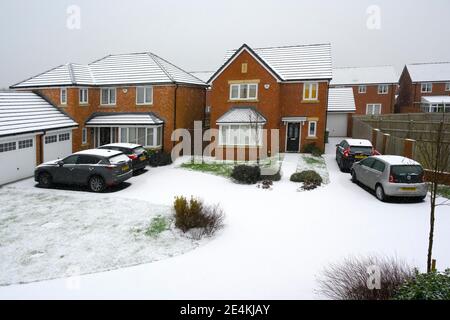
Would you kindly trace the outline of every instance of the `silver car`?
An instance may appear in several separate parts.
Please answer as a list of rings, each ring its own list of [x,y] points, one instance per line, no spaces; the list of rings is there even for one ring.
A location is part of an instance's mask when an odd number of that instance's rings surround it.
[[[382,201],[386,201],[390,197],[402,197],[415,198],[421,201],[426,197],[428,189],[428,185],[424,180],[424,172],[422,166],[417,162],[409,158],[398,156],[372,156],[354,164],[351,169],[352,181],[355,183],[360,183],[375,191],[376,197]]]

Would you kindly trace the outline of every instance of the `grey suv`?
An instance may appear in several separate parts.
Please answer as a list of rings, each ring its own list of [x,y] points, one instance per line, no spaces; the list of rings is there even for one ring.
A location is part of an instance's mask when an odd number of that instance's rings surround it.
[[[40,165],[35,169],[34,178],[40,186],[49,187],[53,184],[82,185],[86,185],[94,192],[101,192],[108,186],[117,185],[132,177],[132,169],[131,160],[120,151],[110,150],[91,149],[75,153],[61,160],[56,160],[44,163]]]
[[[409,158],[398,156],[372,156],[354,164],[351,169],[352,181],[355,183],[361,183],[373,190],[375,190],[375,194],[378,199],[385,202],[390,197],[402,197],[415,198],[421,201],[427,196],[428,186],[424,179],[424,172],[422,166],[417,162]]]

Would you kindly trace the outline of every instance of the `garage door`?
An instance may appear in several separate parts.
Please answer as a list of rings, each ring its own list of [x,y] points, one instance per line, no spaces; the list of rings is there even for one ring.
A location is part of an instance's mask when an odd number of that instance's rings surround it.
[[[34,136],[28,137],[6,139],[2,139],[0,142],[0,185],[33,176],[36,163],[36,148],[35,144],[36,140]]]
[[[43,153],[44,162],[60,159],[64,158],[72,153],[72,134],[70,130],[65,132],[57,132],[53,133],[49,132],[44,136],[43,140],[44,144]]]
[[[346,113],[328,113],[327,116],[327,128],[329,132],[329,136],[332,137],[346,137],[347,135],[348,118],[348,114]]]

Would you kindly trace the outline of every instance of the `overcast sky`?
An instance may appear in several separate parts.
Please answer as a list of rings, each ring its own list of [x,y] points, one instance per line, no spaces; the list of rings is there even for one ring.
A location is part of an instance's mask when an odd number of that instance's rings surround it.
[[[188,71],[201,70],[213,70],[218,67],[226,51],[246,43],[254,47],[288,45],[331,42],[334,66],[355,66],[394,65],[399,73],[405,63],[417,62],[450,61],[450,26],[448,19],[450,8],[450,0],[316,0],[312,1],[294,0],[223,1],[211,0],[120,1],[110,0],[0,0],[0,31],[1,35],[0,60],[0,87],[7,87],[12,84],[61,64],[69,62],[88,63],[109,54],[150,51],[161,56]],[[75,14],[67,14],[67,8],[75,4],[80,10],[79,29]]]

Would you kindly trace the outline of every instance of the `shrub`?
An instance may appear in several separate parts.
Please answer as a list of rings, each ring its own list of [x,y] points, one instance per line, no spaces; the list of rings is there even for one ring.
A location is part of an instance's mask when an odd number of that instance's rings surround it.
[[[261,178],[265,180],[276,181],[280,181],[282,176],[281,175],[281,168],[279,168],[276,172],[272,174],[262,175],[261,174]]]
[[[147,236],[151,236],[154,237],[161,233],[162,232],[168,229],[169,225],[168,219],[160,215],[159,215],[155,217],[154,217],[151,222],[145,233]]]
[[[185,233],[191,230],[194,230],[193,234],[195,238],[200,238],[204,235],[212,235],[223,226],[224,213],[218,205],[208,206],[204,205],[202,201],[193,197],[188,201],[185,197],[181,196],[175,198],[174,204],[175,214],[175,226],[180,229]]]
[[[169,165],[172,163],[171,154],[160,151],[149,150],[149,165],[152,167],[156,167]]]
[[[258,166],[238,165],[233,168],[231,175],[232,178],[241,183],[250,184],[254,184],[258,182],[260,180],[261,176],[261,171],[259,167]]]
[[[395,299],[400,300],[450,300],[450,269],[447,269],[444,273],[435,272],[420,274],[416,272],[415,276],[400,287],[395,296]]]
[[[405,263],[394,258],[382,258],[371,256],[367,257],[354,257],[346,259],[341,263],[332,265],[324,270],[320,279],[319,277],[319,292],[331,299],[344,300],[385,300],[392,299],[397,291],[405,282],[413,277],[413,270]],[[379,271],[380,279],[378,288],[369,289],[369,284],[375,284],[369,276],[372,267],[376,267]]]
[[[315,143],[308,143],[310,144],[306,144],[303,149],[303,153],[313,154],[311,155],[316,156],[318,156],[317,157],[322,155],[323,153],[322,149],[318,148]]]
[[[261,184],[258,184],[258,188],[266,189],[270,189],[273,185],[273,181],[271,180],[265,180],[261,181]]]
[[[290,180],[290,181],[295,182],[302,182],[308,184],[315,184],[319,186],[320,186],[322,182],[322,178],[316,171],[312,170],[305,170],[307,171],[297,172],[291,175]]]

